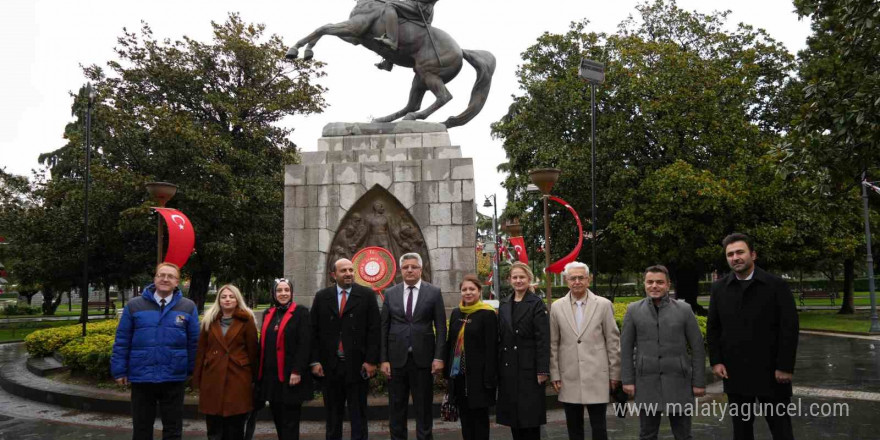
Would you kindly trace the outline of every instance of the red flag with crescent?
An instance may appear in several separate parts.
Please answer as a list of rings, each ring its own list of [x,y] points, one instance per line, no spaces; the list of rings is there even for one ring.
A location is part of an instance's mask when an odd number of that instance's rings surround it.
[[[167,227],[168,239],[168,244],[164,260],[162,261],[172,263],[182,268],[185,264],[193,252],[195,239],[194,229],[190,221],[186,215],[176,209],[155,207],[154,209],[164,218]]]
[[[560,273],[563,271],[565,265],[575,260],[579,254],[583,243],[583,228],[579,216],[570,204],[560,198],[553,196],[549,196],[550,199],[565,206],[574,217],[578,228],[578,242],[574,249],[567,255],[561,259],[553,263],[547,268],[547,272]]]
[[[525,244],[524,241],[524,237],[520,236],[515,237],[510,237],[509,240],[511,248],[512,248],[516,258],[519,261],[528,264],[529,262]]]

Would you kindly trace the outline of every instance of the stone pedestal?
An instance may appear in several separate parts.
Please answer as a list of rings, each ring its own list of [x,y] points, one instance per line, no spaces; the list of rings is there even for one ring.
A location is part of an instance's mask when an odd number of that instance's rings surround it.
[[[472,158],[462,158],[460,147],[451,145],[449,136],[442,124],[406,121],[397,123],[367,124],[332,123],[325,126],[322,137],[318,141],[318,151],[302,153],[301,164],[287,166],[285,170],[284,258],[284,275],[293,280],[296,303],[310,306],[315,292],[328,285],[328,255],[333,252],[330,248],[341,222],[360,198],[378,186],[389,192],[411,215],[420,230],[428,254],[421,257],[429,260],[431,282],[442,289],[447,310],[458,304],[460,296],[458,285],[464,274],[476,272],[475,240],[474,168]]]

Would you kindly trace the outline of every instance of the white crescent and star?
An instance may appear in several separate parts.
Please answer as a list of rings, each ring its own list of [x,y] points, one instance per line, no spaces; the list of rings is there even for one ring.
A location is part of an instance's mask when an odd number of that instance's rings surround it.
[[[180,230],[184,230],[186,224],[186,220],[180,215],[174,214],[170,217],[172,221],[172,222],[176,224]],[[180,222],[177,221],[179,220]]]

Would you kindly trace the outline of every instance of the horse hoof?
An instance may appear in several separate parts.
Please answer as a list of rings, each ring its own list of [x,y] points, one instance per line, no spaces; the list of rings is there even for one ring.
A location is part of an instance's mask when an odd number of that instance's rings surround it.
[[[298,49],[295,47],[291,47],[287,52],[285,56],[285,58],[290,60],[294,60],[298,58]]]
[[[310,49],[306,49],[304,52],[304,54],[303,59],[307,61],[312,59],[314,56],[314,54],[312,50]]]
[[[417,114],[413,112],[409,112],[403,119],[404,120],[416,120],[417,118]]]

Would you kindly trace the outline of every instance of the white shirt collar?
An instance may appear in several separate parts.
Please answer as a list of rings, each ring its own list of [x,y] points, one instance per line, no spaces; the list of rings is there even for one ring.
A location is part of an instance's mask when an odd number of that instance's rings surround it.
[[[751,272],[747,277],[743,278],[741,278],[738,276],[740,275],[735,273],[736,278],[741,281],[750,280],[752,279],[755,273],[755,269],[754,265]]]
[[[422,280],[420,278],[419,280],[415,285],[415,290],[417,293],[420,289],[421,283]],[[407,294],[408,293],[410,289],[409,288],[410,286],[405,283],[404,284],[404,290]]]
[[[156,291],[153,296],[156,303],[161,305],[161,300],[165,298],[165,304],[167,305],[170,303],[173,296],[173,292],[172,294],[165,297],[160,296]]]

